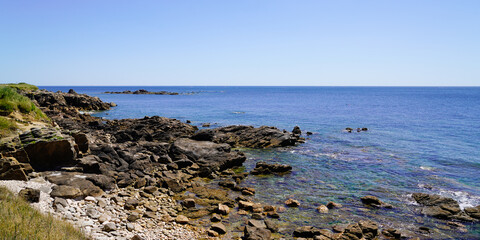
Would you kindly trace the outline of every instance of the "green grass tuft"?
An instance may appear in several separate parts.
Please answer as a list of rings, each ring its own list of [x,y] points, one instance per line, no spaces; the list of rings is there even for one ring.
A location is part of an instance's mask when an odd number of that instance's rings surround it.
[[[32,114],[35,118],[40,119],[47,119],[46,115],[39,109],[38,109],[30,99],[18,93],[16,89],[11,87],[5,86],[0,86],[0,112],[8,114],[14,111],[18,111],[25,114]]]
[[[28,91],[34,91],[38,90],[38,88],[37,86],[25,83],[21,82],[23,83],[14,83],[0,84],[0,87],[9,87],[13,88],[17,90]]]
[[[17,125],[15,121],[4,117],[0,116],[0,138],[6,137],[7,136],[11,133],[15,131],[17,129]]]
[[[68,223],[55,218],[49,215],[44,215],[34,209],[26,202],[13,194],[4,187],[0,187],[0,239],[43,239],[47,240],[68,239],[76,240],[77,239],[89,239],[85,235]]]

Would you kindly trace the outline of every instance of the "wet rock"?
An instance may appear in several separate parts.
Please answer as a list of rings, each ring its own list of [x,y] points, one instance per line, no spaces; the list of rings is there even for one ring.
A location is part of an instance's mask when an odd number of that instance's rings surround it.
[[[235,186],[236,185],[235,182],[227,180],[223,181],[220,181],[218,184],[218,185],[226,188],[233,189]]]
[[[361,239],[363,235],[363,233],[361,227],[357,224],[351,224],[347,226],[342,234],[342,239]]]
[[[317,207],[316,210],[320,213],[328,213],[329,209],[328,207],[324,205],[321,205]]]
[[[293,236],[299,238],[299,237],[306,238],[313,238],[316,236],[321,234],[320,230],[314,227],[310,226],[303,226],[295,229],[294,233],[293,231]]]
[[[267,228],[267,227],[264,221],[263,220],[259,220],[251,219],[247,221],[247,225],[252,226],[256,228]]]
[[[28,188],[26,188],[19,191],[18,196],[27,201],[33,203],[39,202],[40,196],[40,190],[36,189]]]
[[[27,174],[23,165],[17,161],[18,160],[12,157],[5,157],[0,159],[0,180],[16,180],[27,181],[28,179]]]
[[[224,234],[228,231],[226,231],[226,227],[221,223],[216,223],[212,224],[212,225],[210,229],[220,234]]]
[[[292,131],[292,133],[299,136],[299,134],[300,136],[302,132],[300,128],[301,127],[295,126]]]
[[[188,198],[190,199],[185,199],[182,203],[182,205],[186,207],[187,208],[191,208],[195,207],[196,204],[194,199]]]
[[[63,185],[57,185],[52,188],[52,192],[50,193],[51,197],[55,198],[56,197],[64,198],[68,198],[72,199],[77,198],[83,195],[80,189],[71,186]]]
[[[469,215],[471,217],[476,219],[480,219],[480,204],[479,206],[473,207],[469,207],[464,209],[465,213]]]
[[[251,196],[255,194],[255,189],[253,188],[246,187],[242,188],[242,191],[241,191],[243,195]]]
[[[333,202],[329,201],[331,202],[326,203],[328,204],[326,205],[328,209],[342,208],[343,207],[342,204],[337,203]]]
[[[244,228],[244,240],[270,240],[271,238],[271,231],[265,228],[258,228],[248,225]]]
[[[299,201],[293,199],[289,199],[285,201],[285,205],[289,207],[298,207],[300,205]]]
[[[220,222],[221,220],[221,216],[215,213],[214,213],[210,219],[212,222]]]
[[[422,193],[413,193],[412,196],[416,202],[424,206],[421,212],[426,215],[441,219],[450,219],[455,218],[459,213],[460,215],[461,210],[458,203],[454,199],[450,198],[443,197],[439,195],[428,194]]]
[[[243,209],[248,211],[253,209],[253,207],[254,203],[246,201],[240,201],[238,202],[239,208],[239,209]]]
[[[386,229],[382,230],[382,233],[385,237],[390,238],[397,239],[401,239],[402,237],[400,231],[399,231],[395,229],[389,228],[390,229]]]
[[[286,173],[292,170],[292,167],[288,165],[280,164],[269,164],[265,162],[257,162],[255,167],[254,170],[252,170],[251,174],[255,175],[264,174],[271,174],[275,173],[278,174],[282,173]]]
[[[269,219],[265,219],[264,222],[266,226],[266,228],[270,230],[270,231],[274,233],[277,232],[278,232],[278,224],[275,223],[274,220]]]
[[[374,239],[378,234],[378,227],[377,223],[374,222],[369,220],[362,220],[358,222],[358,224],[362,230],[363,236],[366,239]]]
[[[387,204],[381,201],[381,200],[374,196],[369,195],[361,198],[362,203],[370,207],[379,208],[392,208],[394,207],[389,204]]]
[[[295,134],[288,132],[284,132],[274,127],[263,126],[258,128],[255,128],[251,126],[243,126],[239,125],[237,126],[231,126],[212,129],[203,129],[199,131],[192,136],[192,139],[207,141],[212,141],[218,143],[226,143],[233,147],[264,148],[286,146],[293,146],[299,139]]]
[[[207,235],[211,237],[218,237],[219,235],[219,233],[213,230],[209,229],[208,231],[207,229]]]
[[[218,204],[218,206],[216,210],[217,213],[224,215],[228,215],[230,211],[230,208],[226,205],[222,204]]]

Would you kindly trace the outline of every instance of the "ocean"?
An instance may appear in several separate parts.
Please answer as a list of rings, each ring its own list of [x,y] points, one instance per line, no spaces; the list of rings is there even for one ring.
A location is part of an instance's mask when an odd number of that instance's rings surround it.
[[[99,112],[93,115],[109,119],[138,118],[157,115],[185,121],[189,120],[201,128],[202,123],[210,123],[212,127],[241,124],[258,126],[267,125],[291,131],[297,125],[304,131],[312,132],[304,144],[288,148],[260,150],[245,150],[249,160],[244,164],[247,171],[252,170],[256,162],[261,160],[292,165],[292,174],[265,177],[249,176],[243,185],[256,187],[255,199],[259,202],[281,205],[289,197],[299,200],[302,206],[298,209],[287,209],[281,220],[286,231],[295,226],[311,225],[326,229],[339,223],[368,218],[378,222],[382,228],[390,227],[404,230],[406,234],[418,231],[420,225],[435,229],[436,238],[480,238],[480,228],[475,224],[467,224],[468,233],[459,233],[438,220],[422,217],[408,194],[416,192],[432,193],[454,198],[463,207],[480,205],[480,88],[476,87],[177,87],[121,86],[80,87],[40,86],[51,91],[67,91],[71,88],[77,92],[100,97],[103,101],[115,102],[118,106],[109,111]],[[359,199],[366,195],[373,195],[394,206],[392,210],[373,210],[363,207]],[[130,95],[102,94],[105,91],[139,90],[185,92],[181,95]],[[327,214],[315,213],[316,206],[333,201],[343,205],[343,209]],[[355,128],[368,127],[368,131],[357,132]],[[351,133],[344,131],[347,127],[355,129]]]

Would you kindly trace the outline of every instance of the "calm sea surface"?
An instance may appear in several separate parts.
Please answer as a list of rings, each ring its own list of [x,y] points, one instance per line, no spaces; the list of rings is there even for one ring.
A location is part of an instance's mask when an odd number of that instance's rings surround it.
[[[355,219],[370,218],[379,222],[382,227],[395,227],[414,232],[419,224],[435,228],[440,222],[421,217],[407,195],[416,192],[426,192],[452,197],[460,202],[462,207],[480,205],[480,88],[406,87],[62,87],[44,86],[45,89],[67,91],[71,88],[78,92],[100,97],[104,101],[117,103],[118,107],[94,115],[110,119],[135,118],[157,115],[184,120],[191,120],[193,124],[212,123],[212,127],[236,124],[244,124],[257,126],[268,125],[291,131],[297,124],[302,130],[313,132],[305,144],[290,148],[277,150],[247,150],[249,160],[244,164],[247,170],[253,169],[256,161],[263,160],[293,165],[293,173],[284,176],[262,177],[250,176],[244,184],[256,187],[256,201],[273,204],[281,204],[288,196],[300,200],[302,207],[298,209],[288,209],[282,221],[299,225],[312,225],[323,227],[343,222],[344,218]],[[396,207],[392,210],[367,210],[361,204],[358,198],[365,195],[374,195]],[[101,94],[105,91],[139,90],[146,89],[150,91],[169,91],[192,94],[174,96],[164,95],[121,95]],[[474,238],[480,236],[477,225],[469,225],[469,234],[460,234],[450,230],[440,230],[435,236],[442,238]],[[315,213],[315,206],[333,201],[343,204],[344,208],[326,216]],[[368,127],[369,131],[348,133],[342,130],[346,128]]]

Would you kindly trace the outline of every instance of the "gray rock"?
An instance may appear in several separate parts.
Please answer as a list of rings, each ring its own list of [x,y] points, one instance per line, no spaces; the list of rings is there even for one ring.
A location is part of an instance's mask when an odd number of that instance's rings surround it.
[[[111,222],[106,222],[108,223],[104,223],[103,226],[102,230],[106,232],[116,231],[114,230],[116,230],[116,226],[115,224]]]
[[[224,234],[228,231],[226,231],[226,227],[221,223],[216,223],[212,224],[212,225],[210,229],[220,234]]]

